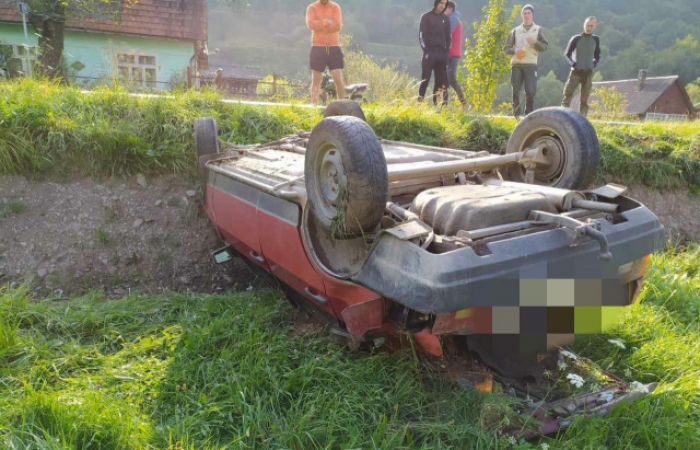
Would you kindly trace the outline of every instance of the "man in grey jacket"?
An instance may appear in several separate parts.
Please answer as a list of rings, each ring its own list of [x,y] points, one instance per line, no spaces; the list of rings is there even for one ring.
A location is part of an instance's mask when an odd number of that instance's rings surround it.
[[[592,88],[593,72],[600,60],[600,41],[598,36],[592,34],[597,26],[597,19],[593,16],[586,18],[584,25],[584,32],[571,38],[564,56],[571,68],[567,82],[564,89],[562,107],[570,107],[571,102],[575,92],[579,85],[581,85],[581,90],[579,112],[586,117],[589,108],[588,101]]]
[[[526,98],[525,115],[531,113],[534,109],[537,86],[537,74],[538,54],[547,50],[548,44],[541,27],[534,23],[534,7],[528,3],[521,9],[522,24],[515,28],[509,33],[504,49],[505,54],[511,56],[511,74],[513,109],[513,115],[517,117],[521,115],[521,109],[520,92],[524,85]]]

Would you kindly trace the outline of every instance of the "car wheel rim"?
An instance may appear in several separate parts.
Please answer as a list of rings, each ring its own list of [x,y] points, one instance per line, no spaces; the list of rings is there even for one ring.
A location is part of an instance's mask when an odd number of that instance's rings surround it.
[[[564,144],[558,134],[549,128],[540,128],[531,132],[524,142],[520,150],[522,151],[531,148],[543,147],[542,155],[548,160],[549,164],[545,165],[539,163],[535,171],[535,180],[537,184],[552,186],[557,184],[563,176],[567,161],[567,156]],[[524,177],[526,171],[521,168]]]
[[[335,217],[338,204],[343,194],[344,186],[346,186],[346,179],[341,157],[339,150],[331,143],[326,143],[321,147],[317,161],[317,172],[319,180],[318,186],[320,196],[323,201],[323,208],[328,217]]]

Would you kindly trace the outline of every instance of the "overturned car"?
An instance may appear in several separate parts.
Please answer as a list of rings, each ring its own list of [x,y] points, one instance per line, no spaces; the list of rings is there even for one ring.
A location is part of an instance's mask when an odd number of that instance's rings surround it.
[[[541,379],[542,365],[523,363],[537,354],[571,342],[576,335],[600,334],[638,295],[649,256],[665,247],[665,232],[657,217],[640,203],[624,195],[626,188],[612,184],[590,189],[599,165],[599,143],[594,129],[585,117],[569,109],[545,108],[528,115],[516,126],[503,155],[435,147],[378,139],[356,103],[341,100],[328,106],[323,120],[310,132],[302,132],[266,144],[237,146],[219,141],[215,119],[202,117],[195,122],[196,151],[204,188],[204,207],[224,245],[213,254],[219,263],[229,260],[235,253],[279,284],[292,302],[325,321],[335,333],[345,336],[352,347],[408,336],[427,354],[438,357],[462,351],[478,354],[481,362],[500,376],[530,384]]]

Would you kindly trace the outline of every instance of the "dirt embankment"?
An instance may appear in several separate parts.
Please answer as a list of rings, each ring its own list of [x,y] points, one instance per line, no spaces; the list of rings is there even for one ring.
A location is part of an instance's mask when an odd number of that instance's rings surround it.
[[[9,282],[28,282],[44,295],[78,294],[89,289],[104,289],[108,295],[122,295],[134,289],[144,293],[157,293],[165,290],[211,292],[232,288],[246,289],[253,281],[245,266],[237,261],[232,265],[217,266],[208,253],[218,245],[215,233],[202,209],[196,182],[169,177],[148,180],[140,176],[132,179],[97,182],[89,179],[67,182],[31,182],[21,176],[0,177],[0,285]],[[629,195],[642,202],[658,215],[668,230],[684,239],[700,241],[700,199],[689,196],[685,191],[658,192],[641,186],[632,186]]]
[[[244,289],[250,285],[250,276],[240,262],[230,266],[217,266],[208,253],[217,246],[216,236],[202,208],[196,184],[173,177],[148,180],[141,176],[128,180],[98,182],[88,179],[70,182],[31,182],[22,177],[0,177],[0,285],[9,281],[29,282],[45,295],[75,294],[90,289],[104,289],[108,295],[122,295],[134,289],[147,293],[157,293],[166,290],[212,292],[233,287]]]

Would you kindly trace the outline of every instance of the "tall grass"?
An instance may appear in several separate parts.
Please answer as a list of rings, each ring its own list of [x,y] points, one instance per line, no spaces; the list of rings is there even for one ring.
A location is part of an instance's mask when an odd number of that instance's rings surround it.
[[[351,353],[314,327],[292,330],[291,311],[276,293],[268,291],[218,296],[176,295],[145,297],[134,295],[110,302],[95,293],[68,301],[30,302],[28,290],[0,289],[0,322],[13,324],[0,345],[0,447],[14,449],[281,449],[536,449],[545,443],[552,449],[700,449],[700,383],[700,318],[697,294],[700,247],[695,245],[654,257],[640,301],[609,334],[578,343],[576,350],[629,381],[661,382],[655,392],[633,403],[618,406],[605,418],[575,421],[569,431],[555,438],[512,445],[496,433],[506,425],[500,413],[507,411],[507,399],[501,394],[479,395],[419,369],[410,350],[393,353]],[[607,342],[611,337],[623,341],[625,350]]]
[[[221,138],[237,143],[257,143],[275,139],[302,129],[311,129],[322,118],[319,110],[294,106],[263,107],[224,103],[214,92],[180,92],[171,97],[153,98],[133,97],[118,87],[96,89],[87,95],[74,88],[27,80],[0,82],[0,174],[77,173],[94,176],[177,173],[194,174],[193,120],[201,115],[217,117]],[[381,67],[363,55],[358,55],[357,67],[377,66],[368,74],[375,78],[381,101],[365,107],[369,122],[381,138],[480,151],[502,152],[516,122],[510,119],[467,116],[452,107],[440,112],[427,102],[419,105],[412,101],[409,87],[400,98],[383,98],[406,83],[406,79],[397,79],[393,71]],[[608,177],[622,183],[637,182],[660,188],[700,186],[700,121],[684,124],[596,125],[602,148],[601,177]]]

